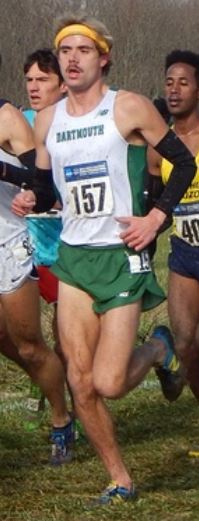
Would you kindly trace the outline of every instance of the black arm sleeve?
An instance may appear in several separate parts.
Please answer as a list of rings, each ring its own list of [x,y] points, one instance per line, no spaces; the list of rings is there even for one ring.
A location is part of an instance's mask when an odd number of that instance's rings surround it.
[[[20,187],[25,187],[34,191],[37,199],[37,203],[34,208],[34,211],[38,213],[43,211],[47,211],[52,208],[52,207],[56,201],[57,197],[55,193],[54,185],[51,170],[46,170],[40,169],[35,167],[35,150],[33,149],[20,155],[19,159],[25,168],[16,166],[9,163],[5,163],[0,161],[0,180],[13,184]]]
[[[157,201],[161,196],[165,188],[164,184],[161,177],[156,175],[150,174],[150,172],[148,172],[148,197],[146,201],[146,206],[147,212],[151,212],[149,211],[155,206]],[[161,233],[166,232],[164,231],[171,227],[172,221],[172,215],[168,215],[162,225],[159,229],[158,231],[158,235]]]
[[[196,173],[196,166],[195,159],[193,155],[172,130],[170,130],[154,148],[159,154],[169,160],[173,164],[173,168],[167,184],[162,194],[155,204],[155,206],[167,215],[171,214],[173,209],[178,203],[188,188]]]
[[[33,177],[34,170],[35,166],[35,148],[28,151],[18,156],[18,157],[22,164],[25,168],[8,163],[0,161],[0,180],[13,184],[20,187],[25,184],[27,185],[27,188],[32,189]]]
[[[18,167],[9,163],[5,163],[0,161],[0,180],[3,181],[13,184],[19,187],[20,187],[25,183],[30,190],[32,188],[33,176],[33,171],[28,170],[30,169],[23,168]]]
[[[36,153],[35,149],[31,149],[24,153],[19,155],[18,157],[22,164],[28,168],[30,168],[35,167]]]
[[[161,196],[165,188],[165,184],[164,186],[161,176],[156,176],[148,172],[147,175],[147,188],[148,196],[146,199],[146,207],[147,213],[155,206],[157,201]],[[170,215],[168,216],[167,216],[164,222],[161,226],[158,232],[158,234],[159,234],[163,232],[171,226],[172,222],[172,216]]]
[[[50,210],[55,203],[57,199],[57,195],[56,195],[53,181],[52,172],[49,168],[48,170],[37,168],[36,166],[33,178],[33,182],[32,189],[36,196],[37,200],[34,210],[36,213],[43,212]]]
[[[147,171],[146,175],[147,179],[146,184],[146,209],[148,213],[152,208],[153,208],[155,204],[162,194],[162,193],[164,189],[164,185],[161,177],[159,176],[154,175]]]

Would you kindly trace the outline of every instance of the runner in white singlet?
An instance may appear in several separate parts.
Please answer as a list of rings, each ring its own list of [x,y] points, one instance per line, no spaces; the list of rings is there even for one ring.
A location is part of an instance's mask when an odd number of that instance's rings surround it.
[[[1,352],[18,363],[41,388],[51,405],[52,409],[53,423],[57,434],[57,428],[67,429],[65,425],[72,422],[68,415],[65,400],[65,378],[61,363],[57,355],[48,348],[42,336],[40,320],[40,310],[37,274],[32,261],[32,250],[30,246],[25,218],[16,216],[11,210],[12,198],[21,193],[20,187],[5,180],[3,171],[0,178],[0,322]],[[20,111],[6,101],[1,100],[0,105],[0,160],[3,165],[6,174],[7,165],[19,167],[19,171],[25,169],[29,172],[28,164],[31,164],[34,148],[34,142],[31,128],[26,122]],[[33,156],[32,171],[34,175],[34,158]]]
[[[136,494],[131,478],[122,458],[113,430],[112,422],[103,397],[118,398],[138,385],[152,366],[160,366],[169,376],[174,375],[177,364],[171,340],[159,334],[137,350],[131,349],[135,343],[141,309],[155,306],[164,298],[153,273],[145,245],[152,240],[166,217],[166,212],[171,210],[169,193],[173,182],[182,172],[188,186],[195,173],[194,157],[167,126],[149,100],[137,94],[120,90],[115,93],[108,88],[104,80],[110,66],[112,38],[104,24],[86,16],[71,15],[60,22],[56,33],[55,44],[62,73],[68,88],[68,96],[66,100],[46,109],[38,115],[35,129],[37,144],[37,168],[47,173],[52,164],[54,180],[61,194],[63,206],[63,227],[58,258],[53,270],[59,276],[58,322],[60,337],[67,368],[67,377],[74,397],[75,409],[82,422],[88,436],[103,462],[111,478],[111,484],[96,500],[96,504],[109,504],[115,501],[134,499]],[[175,164],[172,178],[161,199],[158,206],[145,218],[140,234],[140,224],[144,210],[143,189],[146,147],[146,141],[174,159]],[[20,194],[13,203],[13,211],[26,213],[30,196],[36,202],[36,189],[34,193]]]

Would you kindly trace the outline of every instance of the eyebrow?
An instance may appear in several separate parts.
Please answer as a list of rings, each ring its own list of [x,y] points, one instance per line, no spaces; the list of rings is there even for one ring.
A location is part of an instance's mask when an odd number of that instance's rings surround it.
[[[46,76],[47,75],[36,76],[32,76],[27,74],[26,76],[25,74],[25,79],[28,80],[32,80],[36,79],[34,80],[39,80],[48,79],[49,76],[48,75]]]
[[[165,79],[167,80],[171,80],[175,79],[176,76],[168,75],[170,76],[166,76]],[[187,80],[188,79],[187,76],[177,76],[178,79],[183,80]]]
[[[95,46],[83,44],[81,45],[77,45],[79,46],[75,47],[76,48],[81,50],[82,49],[95,49]],[[59,50],[69,50],[73,48],[75,48],[71,46],[67,45],[61,45],[59,48]]]

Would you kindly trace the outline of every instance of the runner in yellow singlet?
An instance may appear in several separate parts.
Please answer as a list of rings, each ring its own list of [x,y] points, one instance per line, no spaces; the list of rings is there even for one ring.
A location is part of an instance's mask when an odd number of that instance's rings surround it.
[[[178,205],[173,208],[173,225],[171,237],[171,252],[169,256],[169,276],[168,309],[172,328],[175,334],[176,342],[176,349],[184,367],[189,385],[195,397],[199,400],[199,115],[198,111],[199,89],[199,55],[189,51],[175,50],[167,56],[165,66],[165,94],[168,108],[173,118],[173,128],[176,134],[189,148],[195,157],[197,169],[194,179]],[[171,174],[172,164],[159,156],[154,150],[150,149],[148,157],[150,174],[162,175],[163,183],[167,183]]]

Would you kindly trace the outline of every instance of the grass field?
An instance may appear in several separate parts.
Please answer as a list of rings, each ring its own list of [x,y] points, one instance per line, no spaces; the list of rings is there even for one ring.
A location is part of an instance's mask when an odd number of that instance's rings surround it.
[[[28,393],[29,382],[25,375],[14,365],[0,357],[0,382],[1,386],[0,403],[0,485],[1,489],[0,504],[0,521],[113,521],[177,521],[197,521],[199,517],[198,487],[199,483],[199,461],[188,459],[187,449],[198,441],[198,406],[187,388],[177,403],[167,404],[163,398],[153,372],[148,377],[142,385],[124,399],[110,404],[126,463],[135,479],[139,494],[136,502],[114,507],[89,510],[85,507],[89,496],[99,493],[107,483],[107,477],[105,472],[87,441],[77,444],[75,459],[72,464],[59,468],[51,468],[48,464],[49,449],[48,438],[50,419],[48,408],[41,427],[32,433],[25,433],[23,423],[25,411],[25,399]],[[167,323],[166,302],[156,310],[142,316],[139,332],[139,340],[143,339],[149,334],[156,323],[162,322]],[[167,274],[166,268],[167,236],[163,236],[159,249],[159,254],[156,261],[158,277],[166,288]],[[49,313],[45,308],[43,320],[46,333],[49,337]]]

